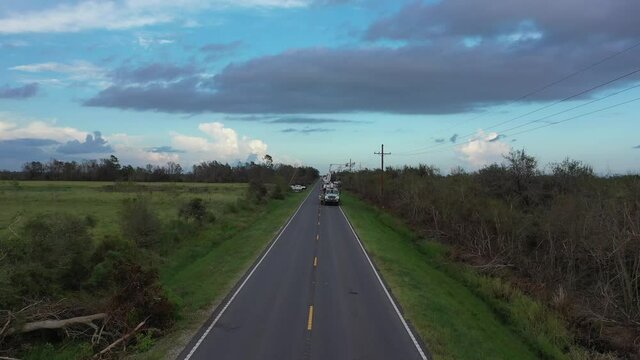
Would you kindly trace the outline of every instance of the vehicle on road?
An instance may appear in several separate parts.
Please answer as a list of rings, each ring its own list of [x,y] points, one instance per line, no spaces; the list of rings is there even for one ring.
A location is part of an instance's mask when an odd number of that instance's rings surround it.
[[[306,186],[297,184],[290,186],[291,190],[295,192],[300,192],[306,189]]]
[[[334,188],[327,188],[320,196],[320,201],[322,205],[339,205],[340,203],[340,198],[338,189]]]

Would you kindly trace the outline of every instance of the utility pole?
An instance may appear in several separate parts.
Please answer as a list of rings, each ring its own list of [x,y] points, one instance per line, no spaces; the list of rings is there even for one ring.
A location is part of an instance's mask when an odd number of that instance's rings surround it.
[[[392,153],[385,153],[384,150],[384,144],[382,144],[381,147],[381,151],[379,152],[374,152],[375,155],[380,155],[381,157],[381,164],[380,185],[380,190],[381,198],[383,198],[384,192],[384,157],[385,155],[389,155]]]
[[[351,158],[350,158],[348,163],[345,165],[349,168],[349,172],[352,172],[352,169],[355,164],[354,161],[353,163]]]

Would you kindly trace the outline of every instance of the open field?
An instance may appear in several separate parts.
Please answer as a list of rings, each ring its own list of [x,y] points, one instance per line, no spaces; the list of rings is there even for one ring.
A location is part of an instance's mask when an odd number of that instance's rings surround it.
[[[46,181],[0,181],[0,237],[11,235],[9,227],[15,228],[20,226],[24,219],[46,212],[63,212],[81,216],[91,215],[97,222],[92,234],[98,239],[118,231],[119,210],[122,200],[140,195],[148,196],[151,203],[161,220],[165,221],[176,218],[179,205],[195,197],[202,198],[213,213],[219,216],[227,204],[235,203],[238,198],[244,195],[247,184],[174,183],[137,183]]]
[[[451,262],[446,255],[447,247],[432,241],[417,238],[410,230],[397,219],[370,206],[350,194],[343,194],[343,207],[372,257],[404,309],[406,318],[410,320],[427,344],[435,359],[565,359],[571,340],[562,322],[543,306],[496,279],[479,275],[463,266]]]
[[[281,199],[266,197],[259,201],[248,197],[248,184],[174,183],[53,182],[43,181],[2,181],[0,187],[0,237],[7,239],[21,233],[22,227],[32,218],[51,213],[64,213],[95,220],[95,226],[89,229],[93,247],[98,248],[105,239],[127,239],[121,225],[121,213],[124,200],[142,197],[148,200],[149,206],[159,219],[158,241],[149,248],[130,247],[135,259],[146,268],[155,269],[159,276],[159,283],[176,310],[173,326],[163,330],[161,337],[146,338],[134,347],[133,355],[146,359],[172,358],[206,319],[213,306],[222,299],[295,209],[306,192],[290,194]],[[68,359],[82,357],[93,352],[87,343],[70,341],[50,344],[45,342],[33,343],[20,354],[23,359]],[[199,225],[178,218],[179,209],[194,198],[201,198],[211,219]],[[72,291],[62,295],[70,299],[77,298],[98,304],[100,296],[89,286],[82,285],[81,291]]]

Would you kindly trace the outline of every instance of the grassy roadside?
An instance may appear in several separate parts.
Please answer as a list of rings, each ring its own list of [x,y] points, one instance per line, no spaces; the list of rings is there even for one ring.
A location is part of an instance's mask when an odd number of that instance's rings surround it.
[[[548,309],[500,280],[481,275],[460,264],[451,263],[447,256],[448,249],[444,245],[418,238],[397,219],[372,207],[350,194],[343,194],[343,207],[371,256],[402,306],[406,317],[412,323],[426,343],[435,359],[552,359],[581,358],[577,350],[572,348],[574,356],[568,355],[572,340],[563,323]]]
[[[170,293],[172,299],[178,303],[180,308],[179,319],[170,333],[158,340],[149,351],[131,356],[135,359],[174,359],[193,335],[202,325],[209,315],[245,272],[287,219],[296,209],[307,194],[306,191],[288,196],[283,200],[270,200],[268,204],[258,212],[239,211],[235,216],[228,217],[225,222],[204,235],[205,239],[199,239],[199,245],[179,248],[168,263],[161,265],[160,280]]]

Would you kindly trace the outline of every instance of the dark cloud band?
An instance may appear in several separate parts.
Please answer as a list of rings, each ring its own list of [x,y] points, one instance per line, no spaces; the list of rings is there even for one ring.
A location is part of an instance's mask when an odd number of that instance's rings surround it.
[[[39,89],[38,83],[31,83],[21,86],[15,87],[11,87],[7,85],[0,87],[0,99],[23,99],[30,98],[36,95]]]
[[[244,114],[323,114],[347,112],[373,112],[411,114],[445,114],[467,112],[509,102],[550,83],[555,85],[526,98],[530,102],[544,102],[558,100],[635,69],[640,59],[640,51],[631,51],[610,61],[604,62],[567,81],[557,81],[619,51],[640,40],[640,29],[633,14],[640,12],[640,2],[633,0],[589,0],[590,6],[585,7],[582,0],[552,1],[516,0],[494,7],[491,0],[466,1],[447,0],[432,4],[413,2],[393,16],[376,21],[367,31],[367,40],[392,39],[406,41],[402,47],[372,46],[361,48],[316,48],[291,50],[276,55],[259,57],[249,61],[230,64],[213,77],[192,67],[176,76],[162,76],[165,71],[157,71],[156,77],[140,75],[140,70],[120,70],[120,81],[86,101],[84,105],[148,111],[191,113],[214,112]],[[172,68],[156,64],[157,70]],[[219,50],[220,44],[214,44],[212,51]],[[555,11],[546,11],[553,2]],[[625,86],[622,80],[613,86]],[[576,7],[586,10],[576,13]],[[469,37],[477,40],[468,44]]]

